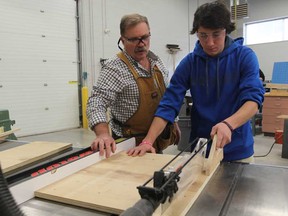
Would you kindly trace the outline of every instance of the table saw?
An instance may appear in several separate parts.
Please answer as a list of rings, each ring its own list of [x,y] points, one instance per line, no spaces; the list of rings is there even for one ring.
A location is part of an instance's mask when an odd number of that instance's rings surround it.
[[[240,215],[247,215],[251,216],[255,215],[288,215],[288,168],[284,167],[237,163],[230,163],[222,162],[211,174],[197,198],[189,208],[185,214],[186,216],[195,215],[231,215],[235,216]],[[68,150],[35,164],[28,165],[14,173],[5,176],[7,180],[11,193],[21,209],[27,216],[34,215],[40,216],[57,215],[81,216],[104,215],[110,215],[112,214],[91,209],[34,197],[33,187],[39,185],[40,188],[44,186],[76,172],[97,162],[99,157],[94,156],[95,152],[87,154],[87,149],[68,148]],[[60,168],[52,175],[52,170],[48,170],[47,168],[59,161],[67,160],[70,159],[69,163]],[[0,145],[0,151],[16,147],[25,144],[18,142],[7,142]],[[136,143],[132,138],[119,143],[119,150],[129,148]],[[37,173],[44,167],[47,170],[41,174]],[[125,193],[122,198],[126,198]],[[37,174],[36,176],[31,176]]]

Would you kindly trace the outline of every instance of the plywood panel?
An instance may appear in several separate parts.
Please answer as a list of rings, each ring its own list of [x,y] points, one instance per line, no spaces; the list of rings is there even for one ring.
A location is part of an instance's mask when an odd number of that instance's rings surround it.
[[[136,187],[143,184],[145,182],[152,176],[154,171],[158,170],[166,163],[174,157],[170,155],[163,155],[147,154],[143,157],[128,157],[125,152],[121,152],[112,156],[112,157],[104,160],[78,172],[77,173],[62,180],[37,191],[35,194],[36,196],[79,206],[95,209],[106,212],[109,212],[117,214],[136,203],[134,202],[140,199],[137,188]]]
[[[136,203],[140,198],[137,187],[144,184],[153,174],[153,173],[161,168],[170,160],[175,156],[169,155],[146,154],[142,157],[128,157],[125,152],[121,152],[108,159],[103,160],[72,175],[35,192],[35,196],[47,199],[84,207],[115,214],[119,214]],[[180,182],[179,190],[176,194],[172,204],[166,207],[165,215],[182,215],[183,210],[187,212],[187,206],[191,206],[210,177],[202,173],[203,160],[200,155],[196,162],[193,158],[193,166],[189,166],[188,172],[184,172],[186,176],[182,176]],[[153,215],[162,215],[161,206]],[[192,186],[190,182],[194,182]],[[180,193],[180,190],[185,191]]]
[[[64,150],[69,148],[73,146],[71,143],[46,142],[41,141],[37,141],[26,144],[0,152],[0,160],[2,169],[4,173],[11,171],[16,169],[30,164]]]

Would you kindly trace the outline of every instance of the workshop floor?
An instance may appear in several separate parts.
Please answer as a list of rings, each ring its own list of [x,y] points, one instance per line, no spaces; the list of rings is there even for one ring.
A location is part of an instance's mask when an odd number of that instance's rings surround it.
[[[38,135],[22,137],[18,137],[18,141],[42,141],[65,142],[71,142],[74,147],[85,147],[90,146],[91,142],[95,137],[94,133],[90,130],[85,129],[81,128],[76,128],[78,129],[74,129],[56,132]],[[283,158],[281,157],[282,151],[282,144],[274,144],[274,145],[270,153],[266,156],[265,156],[271,148],[274,142],[274,137],[266,136],[259,134],[254,137],[255,141],[255,164],[275,165],[280,166],[288,166],[288,159]],[[176,154],[179,152],[176,146],[170,146],[163,152],[166,154]]]

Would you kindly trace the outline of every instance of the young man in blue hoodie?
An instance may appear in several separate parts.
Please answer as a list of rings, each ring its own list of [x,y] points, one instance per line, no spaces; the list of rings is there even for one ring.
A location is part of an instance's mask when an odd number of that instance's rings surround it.
[[[196,33],[198,38],[194,51],[190,53],[180,62],[160,103],[151,126],[147,135],[138,147],[131,149],[127,152],[130,156],[142,155],[146,152],[154,152],[152,145],[155,140],[167,124],[172,124],[181,107],[186,91],[190,89],[193,105],[191,111],[191,125],[190,142],[198,137],[205,138],[213,138],[217,133],[217,148],[224,148],[224,161],[232,161],[253,162],[254,142],[250,122],[251,117],[255,114],[262,103],[264,99],[264,90],[261,82],[259,78],[259,66],[257,58],[253,50],[243,45],[243,38],[232,39],[229,35],[235,29],[235,25],[230,18],[230,12],[224,4],[217,1],[211,3],[207,3],[199,7],[194,14],[193,28],[191,34]]]

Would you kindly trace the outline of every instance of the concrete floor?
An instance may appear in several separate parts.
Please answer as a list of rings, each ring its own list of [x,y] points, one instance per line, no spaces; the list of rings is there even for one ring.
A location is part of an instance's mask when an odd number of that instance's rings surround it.
[[[18,141],[43,141],[64,142],[71,142],[74,147],[88,147],[91,143],[95,137],[95,133],[90,130],[81,128],[76,128],[78,129],[73,129],[62,131],[50,133],[31,136],[23,137],[18,137]],[[274,137],[266,136],[260,134],[255,136],[254,135],[255,143],[255,164],[275,165],[280,166],[288,166],[288,159],[283,158],[281,157],[282,151],[282,144],[274,144],[274,145],[270,153],[266,156],[265,156],[269,151],[274,142]],[[176,154],[179,152],[176,146],[170,146],[163,152],[166,154]]]

